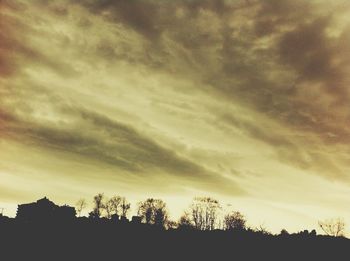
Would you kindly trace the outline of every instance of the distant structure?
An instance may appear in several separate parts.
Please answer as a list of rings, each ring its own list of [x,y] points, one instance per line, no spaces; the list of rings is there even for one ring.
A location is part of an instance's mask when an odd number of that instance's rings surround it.
[[[135,224],[141,224],[142,218],[139,216],[133,216],[132,219],[132,223]]]
[[[57,221],[67,221],[75,219],[76,213],[75,208],[66,205],[62,206],[57,205],[48,199],[49,198],[43,197],[45,198],[40,199],[35,202],[31,203],[18,205],[16,217],[17,220],[30,223],[34,222]]]
[[[128,218],[124,216],[121,216],[119,222],[124,223],[124,224],[129,222]]]

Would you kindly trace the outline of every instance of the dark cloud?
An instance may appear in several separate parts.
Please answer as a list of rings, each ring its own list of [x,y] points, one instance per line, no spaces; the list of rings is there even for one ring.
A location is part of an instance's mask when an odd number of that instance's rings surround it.
[[[255,122],[251,122],[242,118],[237,117],[233,115],[226,114],[221,117],[220,121],[233,126],[244,132],[248,135],[258,140],[266,143],[274,147],[288,147],[290,150],[297,147],[285,137],[282,133],[278,133],[274,130],[273,130],[271,126],[259,126],[259,123]]]
[[[95,15],[116,24],[121,24],[128,28],[137,32],[146,39],[140,50],[134,52],[133,43],[128,42],[116,44],[109,40],[103,39],[96,45],[95,50],[87,49],[87,51],[95,51],[97,56],[109,61],[124,60],[134,64],[143,64],[149,67],[174,73],[178,73],[184,77],[196,77],[213,87],[204,89],[199,83],[198,89],[215,94],[221,99],[251,107],[292,127],[320,135],[328,142],[345,140],[349,134],[338,128],[334,122],[324,122],[324,118],[332,118],[346,107],[349,96],[347,86],[349,81],[346,69],[350,63],[346,55],[339,55],[340,50],[348,51],[349,41],[345,32],[336,37],[328,35],[336,17],[334,12],[321,12],[324,4],[311,1],[200,1],[128,1],[124,0],[114,1],[107,0],[99,1],[77,1],[73,5],[80,5]],[[4,56],[1,65],[5,74],[19,68],[9,56],[7,50],[13,49],[13,55],[23,54],[22,56],[48,67],[64,76],[75,73],[75,69],[66,62],[58,62],[29,47],[20,45],[20,41],[2,34],[4,50],[0,55]],[[319,103],[315,104],[308,103],[308,85],[321,84]],[[70,5],[57,4],[49,4],[50,9],[67,9]],[[331,96],[332,102],[328,104],[323,104],[322,97]],[[329,139],[329,133],[335,134],[339,139]],[[48,1],[39,1],[42,7],[48,5]],[[322,106],[328,106],[329,110],[323,110]],[[261,41],[268,42],[262,47]],[[169,47],[169,41],[175,43]]]
[[[58,74],[65,77],[69,77],[77,74],[76,70],[67,62],[57,60],[56,57],[52,57],[38,48],[38,47],[31,43],[31,37],[43,33],[34,27],[26,23],[19,18],[13,15],[13,13],[20,12],[25,13],[27,8],[26,5],[15,2],[10,5],[7,5],[5,0],[5,8],[0,10],[1,14],[0,19],[2,29],[0,33],[0,77],[8,77],[14,74],[22,72],[26,69],[26,64],[30,63],[32,68],[36,68],[45,67]],[[42,20],[41,23],[45,23],[47,21]]]
[[[123,24],[131,28],[153,40],[159,37],[163,31],[174,29],[177,30],[178,17],[176,15],[176,11],[182,8],[187,13],[186,17],[196,16],[200,10],[210,10],[220,15],[231,10],[232,10],[232,5],[226,1],[222,0],[213,1],[207,0],[202,1],[198,0],[163,1],[143,0],[139,1],[131,0],[119,0],[115,1],[109,0],[105,0],[99,1],[94,0],[90,1],[79,1],[81,5],[82,5],[89,9],[92,13],[105,16],[105,17],[113,22]]]
[[[300,1],[264,1],[257,14],[251,17],[254,25],[253,29],[246,26],[243,34],[235,28],[230,29],[231,35],[226,35],[222,51],[223,73],[215,74],[210,82],[218,92],[231,100],[256,109],[290,127],[295,129],[318,135],[326,142],[334,143],[348,140],[350,134],[347,127],[339,128],[339,116],[348,110],[345,105],[349,99],[348,85],[349,80],[344,69],[349,67],[349,60],[341,54],[344,49],[344,43],[343,36],[331,36],[330,34],[337,14],[332,12],[319,12],[320,6],[312,2]],[[270,42],[267,48],[260,48],[258,44],[262,40]],[[310,103],[310,93],[315,97],[314,103]],[[317,83],[321,88],[312,89]],[[275,76],[271,78],[270,74],[275,72]]]
[[[73,20],[88,31],[93,25],[92,20],[95,16],[106,22],[106,26],[115,28],[110,33],[119,33],[120,26],[129,33],[136,33],[136,38],[119,37],[124,40],[116,43],[114,38],[102,38],[95,42],[87,42],[88,47],[77,45],[72,37],[61,46],[61,50],[77,47],[85,49],[79,60],[90,61],[90,67],[98,68],[97,57],[112,64],[116,61],[126,61],[131,64],[144,66],[149,69],[172,74],[179,78],[189,78],[197,84],[196,89],[221,101],[240,105],[254,110],[296,132],[318,137],[325,143],[330,145],[350,141],[350,131],[347,126],[350,118],[348,86],[349,82],[348,71],[350,60],[346,54],[350,51],[349,28],[337,35],[330,34],[337,18],[336,13],[327,10],[324,4],[317,1],[290,0],[252,1],[174,1],[92,0],[68,2],[37,1],[41,8],[46,8],[55,15],[69,17],[76,6],[90,13],[89,18]],[[101,160],[131,171],[156,168],[181,176],[195,176],[190,173],[206,173],[207,180],[216,175],[194,163],[161,146],[152,139],[147,138],[130,127],[90,111],[77,109],[66,113],[73,116],[89,130],[81,134],[76,125],[63,127],[51,126],[28,122],[13,131],[22,133],[41,146],[78,153],[91,157],[95,155]],[[31,66],[49,69],[64,77],[77,75],[76,69],[65,59],[56,59],[26,41],[26,36],[41,33],[32,27],[20,23],[20,19],[5,15],[6,29],[0,33],[0,63],[1,75],[9,75],[23,68],[31,60]],[[315,148],[307,150],[307,160],[293,137],[287,137],[258,124],[228,114],[218,118],[218,125],[226,124],[235,126],[247,135],[273,147],[280,160],[306,169],[322,160],[322,156],[314,152]],[[342,173],[335,164],[329,162],[332,171]]]
[[[0,32],[0,77],[9,76],[15,72],[17,66],[16,65],[14,57],[15,56],[14,49],[13,44],[14,46],[14,33],[11,29],[11,19],[4,14],[4,10],[7,10],[6,5],[2,3],[0,5],[0,24],[2,29]]]
[[[153,1],[134,1],[120,0],[116,1],[106,0],[101,1],[80,1],[85,6],[92,12],[96,14],[100,14],[105,16],[112,21],[119,23],[123,23],[148,37],[155,37],[159,35],[160,31],[158,28],[159,18],[159,13],[161,10],[161,3],[157,3]]]
[[[235,194],[240,194],[244,192],[232,181],[227,180],[218,174],[211,171],[183,157],[177,155],[174,151],[164,148],[155,141],[143,136],[131,127],[94,112],[83,109],[72,107],[63,107],[61,111],[63,117],[71,118],[75,121],[70,124],[43,122],[36,122],[33,118],[31,121],[22,119],[19,115],[14,115],[0,110],[0,118],[1,126],[0,133],[8,135],[8,137],[31,146],[38,146],[44,149],[55,150],[70,153],[111,165],[134,174],[140,173],[144,173],[151,176],[160,171],[166,176],[174,177],[198,184],[199,187],[209,188],[213,183],[217,184],[228,193]]]
[[[316,20],[309,24],[302,24],[292,31],[288,32],[283,35],[279,44],[280,54],[282,62],[292,66],[297,71],[301,78],[301,80],[320,80],[334,81],[337,77],[337,69],[332,67],[332,60],[335,50],[332,42],[326,35],[326,30],[330,22],[330,17],[324,17]]]
[[[256,122],[249,121],[243,117],[236,116],[232,114],[224,114],[214,121],[216,122],[220,122],[219,125],[222,131],[233,135],[231,127],[238,129],[246,135],[254,139],[258,142],[261,142],[274,148],[275,154],[279,161],[289,164],[304,170],[312,170],[322,175],[327,178],[347,180],[347,177],[344,172],[331,158],[329,154],[320,151],[317,144],[312,144],[309,140],[308,146],[301,146],[300,139],[292,136],[286,133],[281,129],[276,128],[262,121]],[[301,145],[306,145],[305,143]]]

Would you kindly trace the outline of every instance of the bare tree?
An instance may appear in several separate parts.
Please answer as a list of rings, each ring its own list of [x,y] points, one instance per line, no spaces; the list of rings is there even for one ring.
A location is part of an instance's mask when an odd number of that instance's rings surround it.
[[[113,213],[119,216],[120,215],[119,212],[120,206],[122,199],[120,196],[114,196],[108,201],[110,201],[111,209],[111,213]]]
[[[139,202],[138,204],[138,214],[146,224],[151,224],[153,212],[154,199],[151,198],[146,200],[142,202]]]
[[[162,199],[156,199],[150,198],[140,203],[139,204],[138,211],[138,215],[143,219],[145,223],[149,224],[153,224],[164,227],[166,223],[168,220],[168,212],[166,207],[166,203],[161,200]]]
[[[109,220],[110,219],[113,213],[114,209],[114,203],[112,199],[106,199],[104,203],[102,203],[102,207],[105,211],[106,212],[106,216]]]
[[[217,228],[218,217],[218,213],[221,208],[221,207],[218,201],[212,198],[208,197],[196,197],[193,201],[190,207],[191,216],[191,220],[195,228],[199,230],[212,230],[216,228]]]
[[[87,204],[85,199],[79,199],[76,204],[76,210],[79,218],[81,216],[81,212],[86,208]]]
[[[121,202],[119,207],[120,209],[121,215],[122,217],[126,217],[128,213],[130,210],[131,204],[127,201],[125,197],[121,197],[120,200]]]
[[[245,230],[246,228],[246,220],[244,216],[240,212],[236,211],[225,215],[224,220],[224,226],[226,230]]]
[[[190,208],[191,212],[191,218],[195,228],[199,230],[203,230],[205,229],[204,220],[204,210],[202,205],[200,201],[199,203],[197,198],[192,204]]]
[[[184,213],[180,218],[178,224],[178,228],[183,228],[187,229],[192,228],[194,227],[189,213],[188,212],[184,212]]]
[[[253,231],[257,233],[259,233],[265,235],[271,235],[271,232],[266,228],[264,224],[262,224],[257,227],[253,228]]]
[[[131,205],[130,204],[126,199],[125,197],[117,196],[116,196],[111,197],[113,198],[107,199],[103,202],[102,207],[105,211],[106,213],[106,217],[110,219],[111,218],[113,214],[115,214],[119,216],[126,217]]]
[[[93,197],[95,198],[93,200],[94,206],[93,210],[90,214],[90,216],[93,216],[98,218],[101,217],[101,214],[104,207],[103,200],[104,198],[104,194],[102,193],[100,193]]]
[[[332,236],[336,237],[345,235],[344,234],[345,228],[345,223],[343,219],[339,218],[335,218],[333,219],[329,219],[322,221],[320,221],[318,222],[319,226],[326,235]]]

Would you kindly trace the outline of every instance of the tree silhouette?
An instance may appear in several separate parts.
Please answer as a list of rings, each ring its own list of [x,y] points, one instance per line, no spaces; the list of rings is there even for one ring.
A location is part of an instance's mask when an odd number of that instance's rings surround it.
[[[113,214],[115,214],[119,216],[126,217],[130,209],[131,205],[126,199],[125,197],[117,196],[113,196],[113,197],[109,199],[105,199],[105,201],[103,202],[101,207],[105,210],[106,214],[106,217],[110,219],[111,218]]]
[[[104,200],[104,194],[102,193],[100,193],[95,196],[94,195],[93,204],[94,204],[93,211],[89,213],[89,215],[90,217],[99,218],[101,217],[102,210],[104,209],[103,198]]]
[[[195,229],[202,230],[212,230],[216,228],[217,226],[218,216],[218,212],[221,208],[221,207],[218,201],[212,198],[208,197],[195,197],[190,207],[191,218],[191,222],[193,225]]]
[[[245,230],[246,228],[246,220],[244,216],[240,212],[236,211],[225,215],[224,220],[224,228],[227,230]]]
[[[106,218],[110,219],[113,213],[114,209],[114,203],[112,199],[106,199],[105,202],[102,203],[102,208],[105,210],[106,214]]]
[[[178,223],[169,221],[166,205],[162,200],[150,198],[139,203],[138,216],[134,216],[130,223],[126,218],[117,223],[118,218],[106,219],[100,219],[101,214],[108,216],[116,212],[126,215],[131,205],[123,197],[115,196],[109,199],[100,193],[94,197],[94,204],[93,209],[89,214],[91,219],[77,218],[74,208],[66,205],[59,206],[45,198],[35,202],[19,205],[16,218],[11,218],[0,215],[0,227],[1,233],[0,240],[2,252],[7,249],[10,242],[13,246],[10,252],[11,257],[18,252],[24,253],[25,258],[15,258],[14,260],[26,260],[28,253],[35,251],[44,253],[44,258],[54,253],[63,259],[68,256],[74,258],[82,259],[82,253],[88,253],[83,259],[108,259],[112,254],[117,255],[121,259],[129,260],[131,254],[131,260],[140,260],[144,259],[161,260],[170,253],[173,259],[181,259],[185,256],[191,260],[227,259],[248,260],[279,260],[287,254],[293,260],[307,259],[316,260],[341,260],[348,252],[350,240],[343,237],[335,238],[316,235],[316,231],[303,230],[297,233],[289,233],[285,230],[281,231],[280,235],[274,235],[270,233],[262,226],[256,229],[246,228],[246,218],[238,211],[230,212],[222,218],[224,231],[211,231],[218,228],[220,213],[220,205],[216,200],[209,198],[195,198],[189,212],[185,212]],[[345,224],[340,218],[319,222],[326,233],[333,236],[342,235]],[[78,201],[77,208],[85,205],[85,200]],[[141,217],[149,225],[141,224]],[[71,256],[71,250],[79,250]],[[200,229],[205,231],[194,231]]]
[[[195,228],[194,227],[189,213],[185,211],[183,215],[180,218],[178,224],[178,228],[185,229]]]
[[[168,220],[168,213],[165,202],[164,202],[160,199],[156,199],[150,198],[140,203],[139,202],[138,213],[138,214],[143,220],[146,224],[153,224],[164,227],[166,223]]]
[[[280,233],[281,236],[288,236],[289,234],[289,233],[286,229],[282,229]]]
[[[271,235],[271,232],[263,225],[265,224],[263,224],[259,225],[260,226],[254,228],[253,231],[257,233],[259,233],[265,235]]]
[[[85,199],[79,199],[76,204],[76,210],[79,218],[81,216],[81,212],[86,208],[87,204]]]
[[[170,220],[168,220],[165,225],[167,225],[165,226],[169,229],[177,229],[179,224],[177,222]]]
[[[121,202],[119,208],[120,208],[121,216],[123,217],[127,217],[128,212],[130,211],[131,204],[127,201],[125,197],[122,197],[120,198]]]
[[[333,219],[329,219],[322,221],[320,221],[318,222],[319,226],[323,231],[326,235],[337,237],[339,236],[343,236],[345,228],[345,222],[340,218],[337,218]]]
[[[154,214],[154,224],[158,226],[165,226],[166,223],[168,219],[167,212],[164,208],[156,208]]]

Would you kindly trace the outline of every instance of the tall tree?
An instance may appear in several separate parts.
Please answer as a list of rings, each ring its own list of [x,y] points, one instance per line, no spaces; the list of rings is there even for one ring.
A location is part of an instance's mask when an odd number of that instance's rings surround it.
[[[320,228],[322,229],[324,233],[330,236],[338,237],[339,236],[343,236],[345,229],[345,223],[343,219],[339,218],[336,218],[332,219],[328,219],[323,221],[319,221],[318,223]]]
[[[193,224],[194,228],[198,229],[199,230],[212,230],[216,228],[217,228],[218,222],[218,213],[221,208],[219,202],[215,199],[208,197],[195,197],[190,207],[190,210],[191,220]]]
[[[246,227],[246,220],[244,216],[240,212],[236,211],[225,215],[224,220],[224,228],[227,230],[244,230]]]
[[[178,222],[178,228],[183,229],[189,229],[194,227],[193,223],[192,222],[191,217],[189,213],[185,211],[183,215],[180,218]]]
[[[138,215],[142,218],[145,223],[149,224],[153,224],[164,227],[166,223],[168,220],[168,213],[166,205],[167,204],[160,199],[156,199],[150,198],[140,203],[139,202],[138,211]]]
[[[126,199],[125,197],[121,197],[120,199],[121,203],[120,201],[120,207],[119,205],[120,212],[122,217],[127,217],[127,215],[130,209],[131,205]]]
[[[120,216],[120,213],[119,212],[120,206],[122,199],[120,196],[114,196],[109,200],[111,207],[111,212],[119,216]]]
[[[94,207],[92,212],[94,216],[98,218],[101,217],[101,214],[104,207],[103,201],[104,197],[104,194],[102,193],[98,193],[100,194],[95,195],[93,201]]]
[[[85,199],[79,199],[76,204],[76,210],[79,218],[81,216],[81,212],[86,208],[87,204]]]
[[[114,209],[114,203],[112,199],[112,198],[110,199],[106,199],[104,203],[102,203],[102,207],[105,211],[106,212],[106,216],[109,220],[110,219],[113,213]]]

